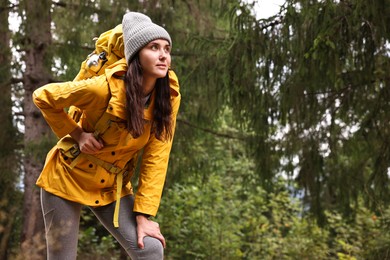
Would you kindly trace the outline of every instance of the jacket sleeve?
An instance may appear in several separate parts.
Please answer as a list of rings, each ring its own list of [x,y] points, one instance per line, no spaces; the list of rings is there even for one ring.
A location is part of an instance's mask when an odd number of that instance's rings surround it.
[[[135,198],[135,202],[133,211],[153,216],[157,214],[165,181],[169,158],[173,139],[165,141],[161,141],[156,138],[154,134],[151,134],[150,138],[143,151],[141,167],[137,192]],[[176,119],[180,104],[180,97],[178,81],[175,74],[170,75],[170,85],[176,90],[171,92],[173,129],[173,135],[175,131]]]
[[[78,107],[83,110],[95,110],[101,107],[104,109],[108,101],[109,95],[108,85],[104,76],[100,76],[92,79],[77,81],[73,81],[61,83],[54,83],[48,84],[35,90],[33,94],[33,100],[35,104],[41,111],[43,116],[55,134],[60,138],[73,131],[77,126],[76,122],[64,110],[72,105]]]

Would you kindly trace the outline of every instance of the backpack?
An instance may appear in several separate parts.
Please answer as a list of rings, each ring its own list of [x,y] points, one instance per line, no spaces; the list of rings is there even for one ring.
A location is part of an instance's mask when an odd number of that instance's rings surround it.
[[[97,38],[94,38],[95,42],[95,49],[92,53],[87,56],[86,60],[82,62],[81,67],[77,75],[73,81],[77,81],[90,78],[101,75],[105,72],[105,68],[119,60],[125,57],[124,50],[124,46],[122,24],[119,24],[114,28],[103,33]],[[78,122],[82,113],[82,111],[76,107],[72,106],[68,109],[68,113],[75,122]]]

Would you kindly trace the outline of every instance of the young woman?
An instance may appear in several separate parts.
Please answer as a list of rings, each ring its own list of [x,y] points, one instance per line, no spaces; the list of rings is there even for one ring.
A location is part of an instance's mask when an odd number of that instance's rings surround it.
[[[87,205],[100,221],[121,245],[132,259],[162,259],[165,241],[157,223],[148,219],[157,213],[164,184],[180,100],[179,86],[176,75],[170,70],[172,41],[169,34],[165,29],[153,23],[150,18],[140,13],[130,12],[124,15],[122,23],[124,51],[125,57],[105,69],[103,75],[84,80],[45,85],[34,92],[34,101],[55,134],[63,140],[73,141],[77,152],[70,155],[63,148],[64,141],[60,141],[48,154],[44,168],[37,182],[41,190],[42,209],[44,216],[48,253],[48,259],[76,259],[80,215],[82,206]],[[130,180],[138,154],[142,149],[142,158],[137,193],[133,196]],[[78,107],[82,112],[80,121],[76,123],[63,109],[71,106]],[[104,114],[108,120],[101,123]],[[99,125],[106,125],[102,129]]]

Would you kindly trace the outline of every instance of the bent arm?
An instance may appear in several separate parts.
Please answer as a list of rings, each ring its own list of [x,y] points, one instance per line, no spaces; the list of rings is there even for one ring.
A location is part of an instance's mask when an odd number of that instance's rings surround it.
[[[66,112],[65,109],[73,105],[84,110],[92,109],[96,109],[101,106],[105,106],[108,98],[108,85],[104,77],[97,77],[93,79],[74,82],[54,83],[48,84],[34,91],[33,96],[33,100],[35,104],[41,111],[45,119],[56,135],[61,138],[75,130],[78,125]]]

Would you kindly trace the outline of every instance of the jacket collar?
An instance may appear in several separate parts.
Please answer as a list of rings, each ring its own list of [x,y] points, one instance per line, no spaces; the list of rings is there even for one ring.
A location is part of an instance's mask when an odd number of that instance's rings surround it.
[[[107,112],[122,119],[126,120],[126,95],[124,82],[122,78],[114,76],[117,75],[124,75],[127,69],[127,64],[124,58],[123,58],[106,68],[105,72],[109,86],[111,96],[106,112]],[[149,105],[144,110],[144,119],[152,121],[153,115],[155,95],[154,89],[150,98]]]

